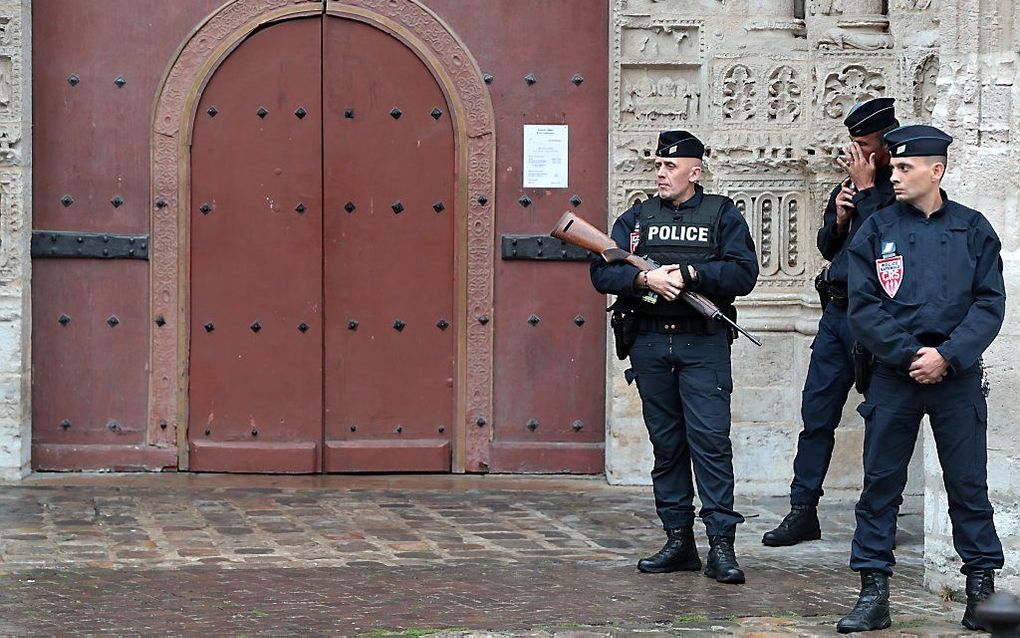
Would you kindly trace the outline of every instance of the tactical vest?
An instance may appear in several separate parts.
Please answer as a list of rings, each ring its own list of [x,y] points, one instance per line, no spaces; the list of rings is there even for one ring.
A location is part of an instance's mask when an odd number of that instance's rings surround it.
[[[639,239],[634,253],[651,259],[660,264],[697,264],[719,259],[721,252],[719,233],[720,220],[730,201],[725,196],[704,194],[699,205],[691,209],[676,210],[662,206],[660,198],[656,196],[644,201],[638,213]],[[686,317],[700,317],[699,313],[681,299],[670,302],[660,298],[656,304],[640,303],[638,309],[641,314],[653,316]],[[733,299],[720,299],[706,295],[721,308],[732,304]]]

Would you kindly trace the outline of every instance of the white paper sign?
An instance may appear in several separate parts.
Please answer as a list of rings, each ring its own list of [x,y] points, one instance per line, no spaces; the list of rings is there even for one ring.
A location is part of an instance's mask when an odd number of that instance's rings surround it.
[[[568,125],[524,125],[524,165],[523,188],[568,188]]]

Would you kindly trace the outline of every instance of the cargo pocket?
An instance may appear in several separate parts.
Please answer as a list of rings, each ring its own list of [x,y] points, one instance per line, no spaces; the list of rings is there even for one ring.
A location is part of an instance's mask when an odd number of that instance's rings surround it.
[[[728,395],[732,394],[733,387],[732,376],[718,371],[716,373],[716,389]]]

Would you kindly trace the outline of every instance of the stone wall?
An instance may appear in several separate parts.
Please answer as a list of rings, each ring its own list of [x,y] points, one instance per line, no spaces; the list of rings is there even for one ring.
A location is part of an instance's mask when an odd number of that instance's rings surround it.
[[[31,148],[31,56],[30,0],[0,0],[0,479],[19,478],[28,472],[30,448],[30,327],[30,310]]]
[[[1006,323],[985,357],[991,386],[988,402],[988,480],[991,500],[996,510],[995,523],[1004,547],[1007,561],[998,586],[1020,593],[1020,433],[1015,420],[1020,407],[1017,391],[1020,386],[1020,315],[1016,310],[1020,294],[1020,215],[1017,210],[1020,181],[1020,90],[1016,78],[1020,53],[1016,35],[1020,11],[1013,0],[957,0],[943,3],[940,13],[940,55],[942,62],[938,77],[938,95],[933,122],[954,136],[945,188],[951,197],[984,212],[1000,236],[1008,298]],[[931,589],[963,588],[959,559],[953,549],[948,508],[941,472],[932,444],[926,446],[925,527],[926,582]]]
[[[823,262],[814,244],[829,191],[841,175],[833,160],[848,136],[841,122],[855,101],[880,96],[896,97],[900,121],[929,123],[935,102],[939,57],[937,24],[930,0],[862,0],[696,0],[686,2],[616,0],[611,18],[612,130],[610,223],[629,205],[655,192],[650,154],[657,130],[682,127],[696,132],[708,146],[705,186],[733,197],[747,218],[759,250],[761,273],[756,291],[740,305],[741,322],[765,339],[760,350],[743,338],[734,344],[733,435],[738,494],[787,494],[800,425],[800,394],[820,311],[811,281]],[[647,483],[651,456],[635,390],[624,385],[622,372],[627,364],[611,359],[608,366],[607,476],[615,483]],[[863,423],[855,411],[860,396],[851,392],[826,485],[826,493],[853,500],[860,490]],[[907,491],[919,494],[923,488],[921,453],[916,454]]]

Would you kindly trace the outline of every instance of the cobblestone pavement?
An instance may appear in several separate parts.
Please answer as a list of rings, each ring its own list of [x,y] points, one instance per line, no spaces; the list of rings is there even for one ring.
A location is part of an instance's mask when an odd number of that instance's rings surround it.
[[[662,544],[648,487],[609,487],[600,479],[437,476],[363,477],[337,476],[303,477],[172,475],[36,475],[20,483],[0,484],[0,635],[417,635],[476,636],[491,632],[519,636],[728,635],[834,635],[833,623],[854,601],[858,582],[845,566],[853,524],[852,506],[830,502],[823,507],[823,540],[783,549],[762,547],[759,537],[785,515],[785,499],[745,499],[737,505],[749,521],[738,530],[738,556],[749,577],[746,586],[724,586],[695,573],[648,575],[635,571],[634,560]],[[921,504],[908,502],[900,519],[898,570],[893,582],[894,629],[873,635],[961,635],[962,606],[926,592],[921,585]]]

